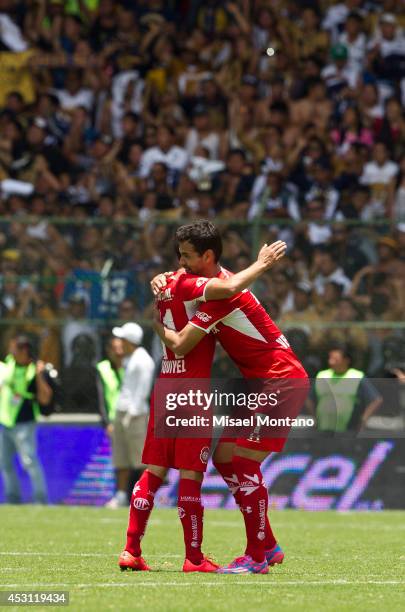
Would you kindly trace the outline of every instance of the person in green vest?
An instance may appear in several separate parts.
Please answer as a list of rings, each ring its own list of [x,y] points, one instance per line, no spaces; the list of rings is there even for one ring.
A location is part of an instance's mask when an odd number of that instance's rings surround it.
[[[52,412],[53,392],[49,379],[49,374],[44,362],[33,360],[33,348],[30,339],[26,336],[19,335],[12,341],[10,354],[1,365],[0,374],[0,468],[3,478],[6,503],[21,503],[21,493],[18,478],[15,470],[14,459],[15,453],[19,455],[23,467],[30,475],[34,503],[47,503],[47,492],[44,476],[37,455],[36,422],[40,414],[48,415]]]
[[[117,401],[121,387],[124,371],[122,361],[124,356],[122,340],[118,338],[112,337],[108,342],[106,348],[106,358],[98,363],[96,367],[99,375],[97,388],[98,386],[99,409],[103,425],[111,436],[113,432],[113,424],[115,417]]]
[[[358,431],[366,427],[368,419],[378,410],[382,403],[382,397],[366,377],[364,372],[351,366],[352,360],[350,349],[343,345],[337,345],[329,348],[328,361],[329,368],[318,372],[315,379],[315,383],[308,402],[311,411],[316,417],[317,431],[332,432]]]

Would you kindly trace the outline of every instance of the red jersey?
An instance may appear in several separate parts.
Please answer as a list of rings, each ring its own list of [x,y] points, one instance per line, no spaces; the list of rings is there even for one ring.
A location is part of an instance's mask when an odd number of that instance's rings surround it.
[[[158,294],[157,301],[161,322],[169,329],[180,331],[195,314],[198,309],[200,302],[204,301],[204,291],[209,278],[181,273],[170,278],[166,287]],[[177,356],[163,344],[163,358],[159,377],[178,378],[209,378],[215,349],[215,337],[210,333],[192,350],[185,356]]]
[[[199,305],[197,312],[189,322],[196,327],[203,330],[207,333],[212,332],[246,378],[300,378],[306,374],[299,361],[292,350],[287,340],[251,291],[245,290],[229,299],[209,301]],[[231,274],[222,269],[222,277]]]

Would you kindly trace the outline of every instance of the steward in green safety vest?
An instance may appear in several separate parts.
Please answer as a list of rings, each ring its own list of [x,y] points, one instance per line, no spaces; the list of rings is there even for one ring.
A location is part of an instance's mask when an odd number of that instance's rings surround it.
[[[124,368],[121,367],[116,369],[109,359],[105,359],[97,364],[97,369],[100,375],[103,387],[103,392],[107,415],[110,422],[115,419],[116,405],[122,382]]]
[[[96,365],[102,385],[101,392],[99,392],[99,408],[103,424],[107,425],[115,420],[116,406],[123,379],[124,369],[121,364],[123,355],[122,350],[122,341],[117,338],[111,338],[106,348],[107,358]]]
[[[40,413],[39,405],[35,398],[35,394],[30,390],[36,375],[36,367],[34,363],[31,363],[26,366],[18,366],[13,358],[8,357],[1,371],[0,408],[0,424],[10,428],[15,426],[21,410],[27,399],[31,406],[33,420],[37,420]]]
[[[329,351],[329,369],[318,372],[315,381],[315,394],[317,427],[318,431],[328,431],[343,432],[349,430],[357,430],[366,424],[369,417],[375,412],[382,402],[381,396],[366,378],[363,371],[350,367],[351,356],[346,348],[334,348]]]
[[[38,365],[31,359],[30,342],[26,337],[21,336],[17,338],[15,351],[6,357],[0,368],[0,424],[8,428],[12,428],[18,423],[36,421],[41,413],[50,415],[48,408],[51,404],[53,393],[45,377],[41,375],[41,379],[38,383]]]

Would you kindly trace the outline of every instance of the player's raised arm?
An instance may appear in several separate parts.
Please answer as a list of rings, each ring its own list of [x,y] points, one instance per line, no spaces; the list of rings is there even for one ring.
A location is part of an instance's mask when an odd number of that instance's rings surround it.
[[[256,261],[247,268],[228,278],[222,279],[215,277],[211,278],[206,285],[204,295],[204,300],[213,300],[230,298],[248,287],[261,275],[285,255],[287,246],[285,242],[281,241],[277,241],[269,245],[265,244],[261,249],[259,253]],[[155,296],[166,286],[168,276],[173,275],[173,272],[167,273],[159,274],[152,279],[151,286],[152,291]]]
[[[259,253],[256,261],[247,268],[225,279],[213,278],[207,283],[204,294],[205,300],[210,300],[225,299],[233,296],[250,286],[256,279],[266,271],[271,268],[273,264],[284,256],[287,246],[285,242],[281,241],[277,241],[269,245],[265,244],[261,249]]]

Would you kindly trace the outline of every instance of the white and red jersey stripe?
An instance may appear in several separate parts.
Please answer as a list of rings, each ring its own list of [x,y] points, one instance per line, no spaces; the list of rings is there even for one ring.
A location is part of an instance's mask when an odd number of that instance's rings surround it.
[[[169,279],[168,283],[164,290],[159,293],[157,301],[161,322],[169,329],[180,331],[195,314],[204,298],[204,291],[209,278],[179,273]],[[163,345],[163,357],[159,377],[168,378],[209,378],[215,349],[215,338],[211,335],[207,335],[196,347],[185,356],[177,356],[169,349]]]
[[[229,299],[208,301],[199,304],[198,308],[190,322],[194,326],[203,330],[208,334],[212,332],[246,378],[284,377],[297,378],[305,374],[301,364],[289,345],[288,341],[251,291],[245,290]],[[220,276],[229,276],[229,272],[222,269]]]

